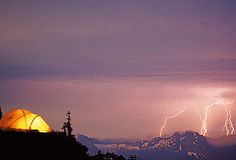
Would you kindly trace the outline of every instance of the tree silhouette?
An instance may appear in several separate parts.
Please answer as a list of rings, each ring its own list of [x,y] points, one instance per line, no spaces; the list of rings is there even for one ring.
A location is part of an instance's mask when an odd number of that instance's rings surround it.
[[[128,160],[136,160],[137,158],[137,156],[135,155],[130,155],[128,158]]]
[[[66,117],[67,121],[67,126],[68,136],[71,137],[72,137],[72,131],[73,131],[71,123],[71,115],[70,117],[71,112],[69,110],[66,114],[67,118]]]
[[[1,119],[3,115],[2,114],[2,110],[0,105],[0,119]]]
[[[64,122],[62,128],[61,128],[63,131],[64,135],[67,135],[67,122]]]
[[[61,129],[63,130],[63,133],[69,137],[73,138],[75,136],[72,134],[73,128],[72,130],[71,117],[71,113],[69,110],[66,114],[66,120],[63,124]]]
[[[119,156],[113,153],[108,152],[105,154],[104,154],[99,150],[97,154],[93,156],[89,157],[92,159],[90,160],[127,160],[121,155]]]

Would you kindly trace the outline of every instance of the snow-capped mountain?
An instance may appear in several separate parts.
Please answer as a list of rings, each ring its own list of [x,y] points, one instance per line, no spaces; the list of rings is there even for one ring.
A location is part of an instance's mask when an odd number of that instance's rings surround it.
[[[99,150],[106,152],[113,152],[116,154],[121,154],[127,157],[131,155],[136,155],[138,159],[143,160],[152,160],[161,159],[170,160],[168,159],[175,160],[213,160],[211,159],[217,160],[236,159],[236,154],[231,151],[234,149],[236,149],[235,146],[224,148],[215,147],[209,144],[204,136],[200,135],[196,132],[187,132],[181,133],[177,132],[169,137],[158,137],[148,140],[144,140],[132,142],[123,143],[123,142],[117,143],[119,142],[113,143],[109,142],[93,141],[93,148],[95,147]],[[228,156],[227,153],[231,153]]]
[[[159,137],[148,140],[138,141],[131,144],[94,144],[98,149],[103,151],[106,152],[113,152],[117,154],[122,154],[126,156],[128,156],[131,154],[135,154],[142,158],[143,159],[154,159],[160,155],[162,157],[167,157],[171,154],[176,157],[176,156],[182,158],[192,157],[198,159],[207,159],[208,144],[205,138],[197,133],[193,132],[186,132],[182,134],[180,133],[176,133],[170,137],[164,138]]]

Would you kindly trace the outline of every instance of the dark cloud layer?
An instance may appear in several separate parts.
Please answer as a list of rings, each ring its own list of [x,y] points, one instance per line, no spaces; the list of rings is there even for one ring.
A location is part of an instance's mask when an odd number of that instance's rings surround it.
[[[0,40],[1,64],[8,67],[17,66],[15,67],[37,68],[42,69],[46,68],[53,69],[61,69],[88,68],[121,68],[144,67],[151,64],[168,63],[168,64],[186,61],[215,60],[236,58],[235,53],[236,48],[234,44],[236,35],[235,26],[236,14],[234,10],[235,3],[232,1],[214,1],[214,3],[202,1],[183,1],[179,2],[171,1],[133,1],[107,2],[109,1],[90,2],[84,1],[64,3],[60,1],[40,2],[18,2],[12,3],[7,1],[2,3],[1,7]]]
[[[73,68],[50,68],[42,67],[38,68],[20,67],[14,66],[10,67],[6,66],[1,66],[0,75],[2,80],[7,79],[69,79],[67,80],[78,78],[113,78],[117,79],[121,78],[130,77],[142,78],[171,81],[193,81],[197,82],[202,81],[210,82],[212,81],[216,82],[225,81],[234,82],[236,79],[236,59],[231,59],[233,60],[201,61],[182,62],[147,64],[149,65],[131,66],[130,67],[124,66],[108,66],[104,67],[98,66],[93,66]]]

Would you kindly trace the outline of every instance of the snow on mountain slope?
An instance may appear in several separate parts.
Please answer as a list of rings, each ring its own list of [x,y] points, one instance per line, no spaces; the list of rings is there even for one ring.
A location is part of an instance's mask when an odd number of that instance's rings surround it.
[[[204,159],[207,157],[207,153],[208,144],[204,137],[194,132],[186,132],[182,134],[180,133],[176,133],[170,137],[164,138],[159,137],[151,139],[152,140],[146,140],[134,142],[133,144],[95,144],[95,145],[98,149],[103,151],[106,152],[113,152],[117,154],[124,154],[125,156],[129,156],[126,154],[130,154],[145,155],[150,153],[154,153],[154,152],[162,154],[167,153],[180,153],[188,157],[195,157],[199,158]]]
[[[171,160],[213,160],[211,159],[218,160],[235,160],[236,155],[235,148],[236,150],[236,145],[230,146],[220,147],[209,144],[207,140],[204,136],[200,135],[196,132],[187,132],[182,133],[176,132],[172,136],[166,137],[159,137],[153,138],[149,140],[131,141],[127,142],[121,141],[104,141],[92,139],[84,139],[90,141],[85,143],[89,144],[88,148],[92,147],[93,152],[96,147],[96,151],[100,150],[105,153],[108,152],[112,152],[119,155],[121,154],[127,158],[131,155],[137,155],[139,160],[154,160],[158,159]],[[233,137],[226,137],[227,139],[230,138],[231,139]]]

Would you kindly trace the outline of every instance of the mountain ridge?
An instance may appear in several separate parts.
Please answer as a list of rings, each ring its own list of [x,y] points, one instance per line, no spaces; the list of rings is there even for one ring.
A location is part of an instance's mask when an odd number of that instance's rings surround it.
[[[236,145],[236,135],[226,135],[219,137],[215,138],[207,137],[206,138],[209,144],[217,147],[228,146],[232,145]]]
[[[112,143],[107,143],[99,141],[94,140],[92,141],[96,143],[89,143],[92,144],[93,148],[97,148],[97,151],[100,150],[104,152],[112,152],[116,154],[121,154],[126,157],[128,157],[131,155],[137,155],[138,159],[143,160],[154,160],[158,158],[163,159],[177,159],[196,160],[194,159],[203,160],[208,160],[212,159],[221,160],[224,156],[224,160],[229,159],[233,156],[234,160],[236,156],[232,151],[236,146],[236,144],[228,145],[227,147],[217,146],[213,145],[219,143],[219,142],[215,140],[209,139],[209,137],[205,137],[196,132],[187,131],[185,132],[177,132],[172,135],[168,137],[155,137],[151,139],[143,140],[136,141],[127,143],[118,143],[120,142]],[[227,155],[227,151],[231,155]],[[77,140],[80,141],[80,139]]]

